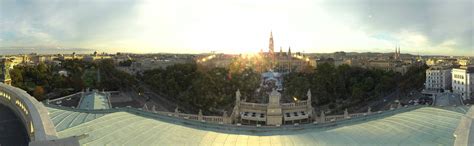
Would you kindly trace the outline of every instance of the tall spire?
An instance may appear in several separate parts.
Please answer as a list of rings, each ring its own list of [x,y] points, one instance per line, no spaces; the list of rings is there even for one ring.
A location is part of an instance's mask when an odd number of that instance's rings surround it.
[[[274,53],[274,42],[272,32],[270,33],[269,46],[269,53],[272,54]]]
[[[400,47],[399,45],[398,47],[398,51],[397,56],[398,54],[397,58],[400,59],[401,59],[400,56],[401,56]]]
[[[279,56],[283,56],[282,47],[280,45],[280,51]]]
[[[271,60],[270,61],[270,68],[273,69],[275,64],[275,58],[274,45],[273,36],[271,31],[270,35],[269,44],[269,56]]]
[[[393,58],[396,60],[398,59],[398,45],[396,45],[395,48],[395,50]]]
[[[288,56],[291,57],[291,47],[289,46],[288,52]]]
[[[292,72],[292,60],[291,51],[291,47],[289,46],[287,57],[289,61],[288,62],[288,71],[291,72]]]

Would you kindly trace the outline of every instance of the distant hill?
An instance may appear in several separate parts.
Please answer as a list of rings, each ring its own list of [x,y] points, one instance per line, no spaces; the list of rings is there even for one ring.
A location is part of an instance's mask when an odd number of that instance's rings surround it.
[[[0,48],[0,54],[5,55],[27,54],[35,53],[38,54],[69,54],[74,52],[77,54],[89,54],[94,52],[95,51],[94,49],[76,48],[32,48]]]

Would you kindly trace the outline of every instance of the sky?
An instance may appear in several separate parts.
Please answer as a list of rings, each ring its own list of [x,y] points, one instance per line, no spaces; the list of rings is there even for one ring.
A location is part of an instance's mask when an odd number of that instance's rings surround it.
[[[292,52],[319,53],[326,53],[338,51],[355,52],[392,52],[396,46],[400,46],[402,53],[429,55],[441,55],[474,56],[474,0],[257,0],[95,0],[0,0],[0,49],[25,48],[52,48],[56,49],[77,48],[86,48],[109,51],[117,51],[141,53],[207,53],[213,51],[221,53],[249,53],[268,50],[270,32],[273,32],[276,51],[282,48],[284,52],[291,46]]]

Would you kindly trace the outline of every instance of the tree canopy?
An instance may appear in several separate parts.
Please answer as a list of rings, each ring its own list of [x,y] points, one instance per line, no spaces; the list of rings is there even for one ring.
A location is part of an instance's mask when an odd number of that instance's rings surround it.
[[[348,65],[341,65],[337,67],[330,64],[325,63],[317,66],[319,67],[313,72],[298,72],[293,72],[285,76],[284,81],[284,94],[290,96],[294,96],[298,98],[306,99],[306,93],[308,89],[311,89],[313,98],[312,101],[317,105],[329,105],[329,108],[336,108],[343,109],[351,105],[360,104],[373,99],[379,99],[398,88],[403,92],[405,92],[411,89],[417,89],[423,86],[425,75],[424,77],[425,66],[419,67],[415,66],[411,67],[405,75],[391,71],[386,71],[375,69],[366,69],[358,67],[352,67]]]
[[[191,106],[192,109],[197,110],[201,109],[206,112],[211,112],[221,108],[227,108],[234,103],[235,98],[234,95],[238,88],[244,96],[248,96],[252,95],[259,85],[260,81],[260,75],[251,69],[246,69],[241,72],[230,72],[229,69],[223,68],[198,69],[198,65],[193,63],[189,63],[187,64],[178,64],[170,66],[164,69],[156,69],[145,71],[141,79],[146,83],[152,86],[156,92],[164,94],[170,98],[174,98],[181,102]]]

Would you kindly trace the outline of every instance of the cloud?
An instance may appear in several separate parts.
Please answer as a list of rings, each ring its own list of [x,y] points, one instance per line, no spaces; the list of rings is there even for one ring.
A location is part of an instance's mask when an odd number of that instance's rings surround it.
[[[355,1],[337,0],[329,0],[324,2],[326,10],[338,13],[337,16],[346,17],[356,17],[357,22],[352,24],[355,27],[362,28],[367,34],[389,34],[396,38],[398,42],[407,46],[422,47],[416,49],[456,48],[461,52],[457,54],[467,53],[474,55],[473,41],[474,31],[474,2],[471,0],[451,0],[449,1],[439,0],[359,0]],[[407,32],[414,36],[408,37]]]
[[[13,45],[22,46],[40,45],[55,46],[59,45],[70,46],[83,46],[80,44],[87,43],[91,40],[103,40],[112,39],[112,37],[119,38],[130,28],[124,25],[129,21],[133,21],[133,17],[136,6],[139,2],[131,0],[102,0],[98,1],[88,0],[40,0],[34,1],[26,0],[22,1],[12,0],[2,0],[0,3],[0,17],[2,29],[0,29],[0,38],[9,42],[1,46]]]
[[[289,0],[231,0],[227,1],[211,0],[196,1],[192,0],[0,0],[0,47],[23,46],[61,47],[106,48],[131,48],[143,52],[206,52],[212,50],[235,53],[239,51],[250,52],[259,50],[268,46],[268,32],[273,29],[276,46],[290,47],[296,51],[323,52],[340,51],[391,51],[396,44],[400,44],[403,51],[411,53],[421,52],[431,54],[474,55],[473,0],[467,0],[322,0],[318,1],[308,0],[293,1]]]

